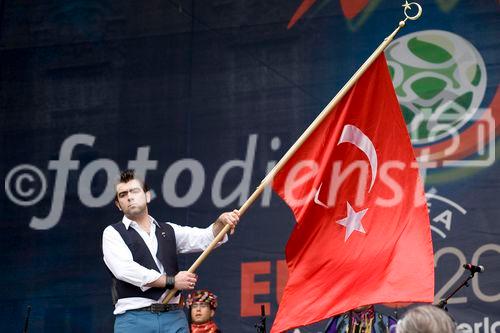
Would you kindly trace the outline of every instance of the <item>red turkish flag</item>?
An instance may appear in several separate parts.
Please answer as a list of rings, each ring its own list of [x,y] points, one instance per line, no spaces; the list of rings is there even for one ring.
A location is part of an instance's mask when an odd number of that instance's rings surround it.
[[[297,221],[286,247],[286,254],[289,276],[271,332],[277,332],[317,322],[357,307],[370,304],[404,302],[432,302],[434,293],[434,272],[433,251],[428,213],[424,193],[411,143],[390,78],[384,55],[381,54],[274,178],[273,188],[291,208]]]

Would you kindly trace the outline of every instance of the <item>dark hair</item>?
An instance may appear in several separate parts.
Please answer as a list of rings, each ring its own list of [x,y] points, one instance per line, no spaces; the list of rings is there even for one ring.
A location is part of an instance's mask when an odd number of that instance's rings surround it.
[[[121,172],[120,175],[119,181],[116,183],[126,183],[130,181],[135,179],[139,181],[141,184],[144,191],[145,192],[149,191],[149,187],[148,186],[144,181],[140,179],[135,176],[135,171],[131,169],[128,169]],[[115,200],[118,200],[117,193],[115,196]]]

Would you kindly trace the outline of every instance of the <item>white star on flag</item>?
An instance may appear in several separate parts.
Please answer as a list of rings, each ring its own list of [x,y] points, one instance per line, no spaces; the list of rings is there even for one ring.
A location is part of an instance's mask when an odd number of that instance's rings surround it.
[[[362,233],[366,233],[361,223],[361,221],[369,208],[357,212],[352,208],[348,201],[347,203],[347,217],[343,219],[336,222],[336,223],[341,225],[345,227],[346,229],[345,237],[344,241],[346,242],[350,236],[355,230]]]

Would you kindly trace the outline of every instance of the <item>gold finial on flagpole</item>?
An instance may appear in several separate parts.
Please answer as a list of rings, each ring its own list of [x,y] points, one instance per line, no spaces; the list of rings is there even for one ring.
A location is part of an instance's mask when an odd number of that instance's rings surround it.
[[[384,41],[384,45],[380,45],[384,50],[394,37],[399,31],[402,28],[406,25],[406,21],[409,20],[417,20],[422,14],[422,9],[421,5],[416,2],[408,2],[408,0],[405,0],[405,2],[402,6],[404,10],[404,14],[405,16],[404,20],[400,21],[397,28],[394,30],[392,34],[387,37]],[[410,11],[414,11],[412,10],[416,9],[416,14],[412,15],[410,15]],[[378,51],[377,49],[376,52]]]
[[[422,8],[419,3],[413,2],[409,2],[405,0],[405,2],[402,6],[404,9],[405,20],[399,22],[399,26],[402,27],[405,25],[407,20],[417,20],[422,14]],[[414,15],[409,15],[409,13],[408,12],[412,10],[412,6],[415,6],[418,12]]]

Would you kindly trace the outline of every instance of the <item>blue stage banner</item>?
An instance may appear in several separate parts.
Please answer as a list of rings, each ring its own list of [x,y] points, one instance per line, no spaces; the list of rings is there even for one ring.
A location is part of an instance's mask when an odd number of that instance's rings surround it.
[[[1,322],[3,332],[20,332],[24,327],[30,305],[29,332],[112,332],[114,320],[110,278],[103,261],[101,244],[103,228],[123,218],[114,203],[116,177],[121,169],[134,168],[153,189],[149,213],[159,221],[206,228],[221,212],[239,208],[293,143],[404,16],[401,0],[295,0],[131,1],[55,0],[51,1],[0,1],[0,140],[2,159],[0,174],[5,189],[0,192]],[[423,17],[407,23],[384,53],[425,184],[434,246],[436,275],[435,302],[449,295],[467,276],[463,264],[483,265],[486,269],[448,301],[448,310],[464,333],[500,333],[500,163],[495,159],[500,146],[500,3],[495,0],[422,0]],[[263,304],[271,327],[288,276],[284,248],[296,220],[286,204],[268,187],[250,208],[228,243],[216,249],[200,267],[198,287],[213,291],[220,298],[215,320],[223,332],[255,332]],[[323,332],[325,322],[293,330],[297,332]],[[188,269],[198,255],[180,255],[181,269]],[[406,309],[379,308],[381,312],[400,317]]]

